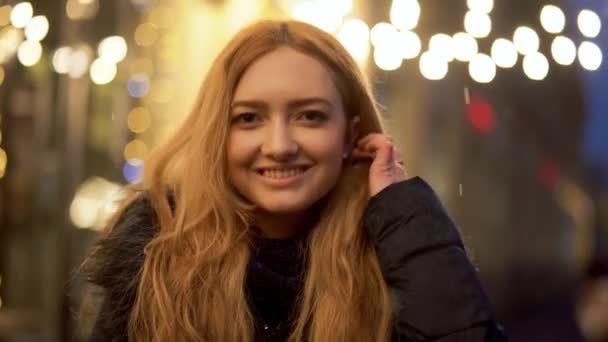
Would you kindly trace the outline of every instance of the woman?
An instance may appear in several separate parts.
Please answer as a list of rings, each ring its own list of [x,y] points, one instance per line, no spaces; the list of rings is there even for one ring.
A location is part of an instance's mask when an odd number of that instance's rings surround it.
[[[178,131],[147,160],[141,188],[114,218],[107,236],[102,239],[87,262],[91,281],[105,288],[105,296],[92,341],[209,341],[493,341],[503,339],[492,319],[488,302],[468,259],[457,231],[428,185],[418,178],[407,179],[396,150],[384,132],[369,87],[353,59],[334,37],[306,23],[265,21],[241,30],[217,57],[205,79],[194,108]]]

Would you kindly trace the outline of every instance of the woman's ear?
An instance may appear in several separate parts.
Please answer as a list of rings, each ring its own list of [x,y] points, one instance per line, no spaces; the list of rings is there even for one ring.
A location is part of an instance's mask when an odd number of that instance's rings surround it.
[[[344,156],[345,160],[349,156],[356,145],[360,130],[359,128],[360,118],[359,116],[355,116],[347,122],[347,132],[345,141]]]

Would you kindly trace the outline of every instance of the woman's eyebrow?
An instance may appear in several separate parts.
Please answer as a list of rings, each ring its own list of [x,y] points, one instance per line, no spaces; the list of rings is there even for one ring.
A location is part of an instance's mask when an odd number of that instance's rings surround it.
[[[288,108],[291,109],[307,105],[316,104],[323,104],[331,109],[333,106],[330,101],[324,98],[320,97],[309,97],[305,98],[295,99],[288,102]],[[267,108],[268,104],[264,101],[258,100],[237,100],[232,103],[231,106],[233,108],[241,106],[251,108]]]

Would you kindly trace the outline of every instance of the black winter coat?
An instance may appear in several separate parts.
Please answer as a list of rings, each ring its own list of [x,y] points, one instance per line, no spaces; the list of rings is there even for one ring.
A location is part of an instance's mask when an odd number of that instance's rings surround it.
[[[389,289],[394,321],[392,341],[485,342],[506,341],[506,337],[493,318],[490,305],[473,267],[466,254],[459,232],[448,216],[431,188],[421,179],[417,177],[387,187],[371,199],[364,213],[363,222],[369,237],[375,245],[383,273]],[[135,299],[139,276],[143,261],[143,248],[155,234],[155,217],[149,201],[143,196],[129,207],[111,234],[99,243],[99,248],[92,258],[93,264],[90,281],[104,288],[105,294],[97,321],[91,338],[91,342],[112,341],[127,341],[126,330],[129,314]],[[272,337],[264,333],[267,327],[256,326],[259,341],[282,341],[288,333],[287,329]],[[256,277],[256,268],[250,268],[250,272]]]

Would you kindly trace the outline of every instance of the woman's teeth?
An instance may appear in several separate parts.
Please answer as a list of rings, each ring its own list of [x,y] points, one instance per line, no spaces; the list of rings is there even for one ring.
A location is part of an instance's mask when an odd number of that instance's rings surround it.
[[[278,170],[264,170],[262,171],[262,175],[266,177],[278,179],[283,178],[288,178],[293,177],[301,173],[306,169],[302,168],[292,168],[294,169]]]

